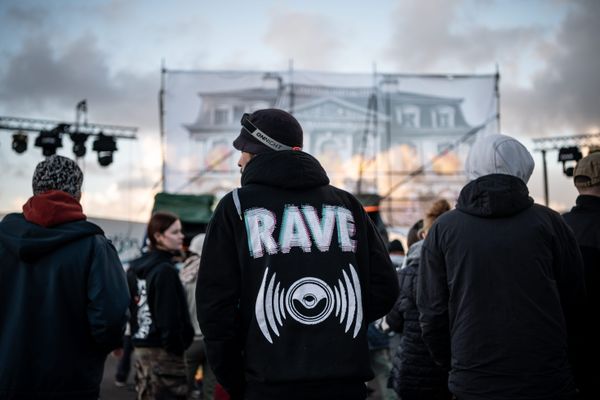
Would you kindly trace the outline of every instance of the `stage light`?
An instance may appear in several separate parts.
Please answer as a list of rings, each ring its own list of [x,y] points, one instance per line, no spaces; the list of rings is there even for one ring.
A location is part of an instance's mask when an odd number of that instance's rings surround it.
[[[115,138],[111,136],[107,136],[100,133],[97,138],[93,143],[93,150],[98,152],[98,161],[101,166],[105,167],[109,165],[113,162],[113,152],[117,150],[116,142]]]
[[[27,150],[28,140],[28,136],[24,133],[20,131],[13,135],[12,148],[14,151],[20,154],[26,151]]]
[[[563,172],[566,176],[571,177],[573,176],[574,168],[577,162],[582,158],[582,154],[578,147],[574,146],[569,147],[564,147],[559,149],[558,161],[563,163]],[[567,167],[567,163],[571,164],[571,166]]]
[[[62,140],[58,129],[54,128],[53,130],[49,131],[42,130],[36,138],[35,141],[35,146],[43,148],[43,155],[47,157],[55,154],[58,147],[62,147]]]
[[[84,133],[75,132],[70,134],[70,137],[73,143],[73,152],[76,157],[84,157],[86,153],[86,148],[85,143],[89,135]]]

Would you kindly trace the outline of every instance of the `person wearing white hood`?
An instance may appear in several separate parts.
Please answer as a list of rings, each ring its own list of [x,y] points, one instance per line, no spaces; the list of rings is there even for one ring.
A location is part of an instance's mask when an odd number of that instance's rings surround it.
[[[533,171],[534,161],[525,147],[515,139],[504,135],[488,135],[475,142],[467,158],[466,169],[470,182],[462,189],[455,209],[440,216],[431,228],[424,242],[418,276],[417,302],[423,339],[435,361],[440,365],[450,369],[448,387],[458,400],[484,399],[571,399],[577,394],[569,358],[575,351],[576,338],[581,332],[581,312],[585,297],[585,290],[582,260],[573,234],[559,214],[546,207],[534,203],[528,192],[526,184]]]

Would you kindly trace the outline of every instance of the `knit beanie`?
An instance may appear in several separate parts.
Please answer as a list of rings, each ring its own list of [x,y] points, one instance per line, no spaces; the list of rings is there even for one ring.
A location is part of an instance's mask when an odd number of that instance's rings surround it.
[[[83,180],[83,173],[77,164],[71,159],[58,155],[52,155],[45,160],[39,163],[36,167],[33,175],[32,184],[33,194],[38,195],[45,192],[53,190],[57,190],[65,192],[74,197],[78,197],[81,193],[81,189]]]
[[[255,154],[273,151],[286,150],[301,150],[303,145],[303,131],[298,121],[290,114],[284,110],[276,109],[262,109],[249,114],[244,114],[241,121],[242,127],[239,136],[234,140],[233,145],[237,150]]]

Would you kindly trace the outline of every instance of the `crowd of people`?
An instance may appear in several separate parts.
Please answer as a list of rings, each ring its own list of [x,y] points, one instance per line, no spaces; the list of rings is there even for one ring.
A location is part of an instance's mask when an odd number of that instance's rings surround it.
[[[99,399],[105,359],[111,351],[121,357],[114,384],[125,386],[132,362],[137,399],[365,400],[373,390],[382,399],[466,399],[590,399],[598,395],[598,369],[593,362],[599,336],[593,320],[600,252],[600,151],[591,151],[574,169],[574,184],[580,193],[572,210],[563,215],[533,202],[526,186],[535,164],[524,145],[506,135],[484,135],[473,144],[465,165],[468,179],[454,207],[445,199],[436,200],[408,232],[406,255],[401,241],[384,242],[362,204],[351,194],[332,186],[319,161],[303,150],[303,129],[292,115],[279,109],[266,109],[242,116],[240,133],[232,145],[240,151],[241,187],[227,194],[217,206],[205,234],[186,239],[179,216],[165,211],[154,212],[147,226],[147,249],[124,270],[115,250],[100,228],[86,220],[80,202],[83,173],[74,161],[56,154],[37,164],[32,181],[33,193],[21,212],[7,215],[0,225],[0,399]]]

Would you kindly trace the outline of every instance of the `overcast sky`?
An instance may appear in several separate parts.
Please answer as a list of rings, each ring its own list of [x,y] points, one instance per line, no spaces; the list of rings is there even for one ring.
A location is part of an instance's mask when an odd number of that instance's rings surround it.
[[[147,220],[154,186],[160,177],[158,102],[161,60],[171,69],[244,69],[285,70],[293,58],[294,68],[342,72],[372,72],[374,63],[379,72],[418,73],[494,73],[497,64],[501,74],[501,110],[502,132],[522,139],[532,149],[529,138],[600,132],[600,10],[600,1],[518,0],[372,0],[222,1],[95,0],[1,0],[0,13],[0,115],[74,121],[76,103],[87,98],[89,122],[139,127],[138,141],[119,141],[114,165],[102,169],[91,154],[86,155],[84,209],[89,215],[138,220]],[[42,159],[40,150],[32,147],[21,156],[11,150],[10,131],[0,131],[0,212],[17,211],[31,194],[30,181],[35,164]],[[551,203],[558,208],[565,208],[574,202],[576,191],[560,170],[554,152],[549,153]],[[540,153],[533,153],[537,165],[529,187],[537,202],[543,201]],[[59,153],[71,156],[70,139]]]

